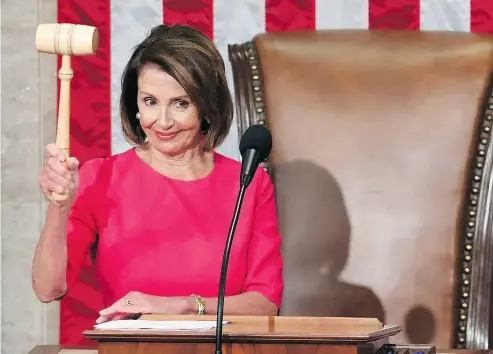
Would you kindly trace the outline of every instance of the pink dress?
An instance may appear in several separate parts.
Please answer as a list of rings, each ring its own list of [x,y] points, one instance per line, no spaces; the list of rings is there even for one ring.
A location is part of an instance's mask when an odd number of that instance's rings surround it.
[[[97,240],[96,271],[104,304],[108,306],[132,290],[159,296],[186,296],[197,294],[203,297],[217,297],[222,258],[229,227],[239,187],[240,163],[215,152],[215,167],[207,177],[193,181],[183,181],[167,178],[146,165],[131,148],[126,152],[106,158],[93,159],[85,163],[80,170],[80,189],[69,218],[68,235],[68,257],[67,280],[69,289],[76,280],[92,244]],[[273,185],[267,173],[259,168],[246,193],[231,251],[226,289],[226,297],[252,291],[259,292],[280,307],[283,291],[281,239],[278,229]]]

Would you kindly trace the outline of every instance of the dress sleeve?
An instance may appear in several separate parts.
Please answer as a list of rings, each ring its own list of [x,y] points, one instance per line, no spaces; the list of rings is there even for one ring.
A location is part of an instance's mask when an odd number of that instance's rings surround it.
[[[244,287],[243,292],[255,291],[260,293],[270,300],[280,308],[282,300],[284,286],[282,274],[281,236],[279,232],[277,215],[274,191],[274,187],[269,175],[260,167],[257,172],[258,176],[258,181],[256,193],[256,204],[254,216],[253,232],[248,252],[247,263],[247,275]]]
[[[89,254],[89,250],[96,240],[97,226],[94,211],[94,207],[95,203],[94,198],[97,194],[95,190],[97,186],[97,176],[103,159],[96,159],[87,161],[80,169],[79,174],[79,187],[68,218],[67,233],[67,262],[66,279],[68,290],[74,284]]]

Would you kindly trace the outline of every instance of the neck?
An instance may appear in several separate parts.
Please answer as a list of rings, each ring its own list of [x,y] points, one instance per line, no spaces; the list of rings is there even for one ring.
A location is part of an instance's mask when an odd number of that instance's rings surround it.
[[[150,147],[146,150],[147,154],[146,162],[154,169],[158,172],[171,178],[183,180],[192,180],[202,178],[206,176],[211,172],[214,163],[213,158],[213,152],[204,153],[199,147],[184,151],[183,153],[171,156],[166,155]]]

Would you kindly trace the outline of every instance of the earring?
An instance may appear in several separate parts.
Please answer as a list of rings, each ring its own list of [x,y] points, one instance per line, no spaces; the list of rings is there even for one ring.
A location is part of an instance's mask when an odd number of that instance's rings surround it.
[[[206,124],[210,124],[210,120],[207,116],[205,119],[205,121],[208,123]]]
[[[139,121],[140,117],[140,112],[137,112],[136,115],[136,119],[138,119]]]

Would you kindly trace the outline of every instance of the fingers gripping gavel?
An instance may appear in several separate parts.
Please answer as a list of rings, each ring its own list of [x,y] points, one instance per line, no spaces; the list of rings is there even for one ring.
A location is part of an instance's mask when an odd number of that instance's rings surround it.
[[[69,145],[70,137],[70,82],[74,75],[71,65],[71,56],[92,55],[96,53],[99,42],[99,34],[97,28],[90,26],[75,24],[59,23],[39,24],[36,33],[36,48],[39,52],[53,54],[62,55],[62,63],[58,75],[60,82],[60,88],[58,114],[57,124],[56,143],[57,148],[63,151],[65,168],[70,155]],[[68,198],[70,194],[61,194],[53,192],[52,196],[55,201],[62,201]]]

